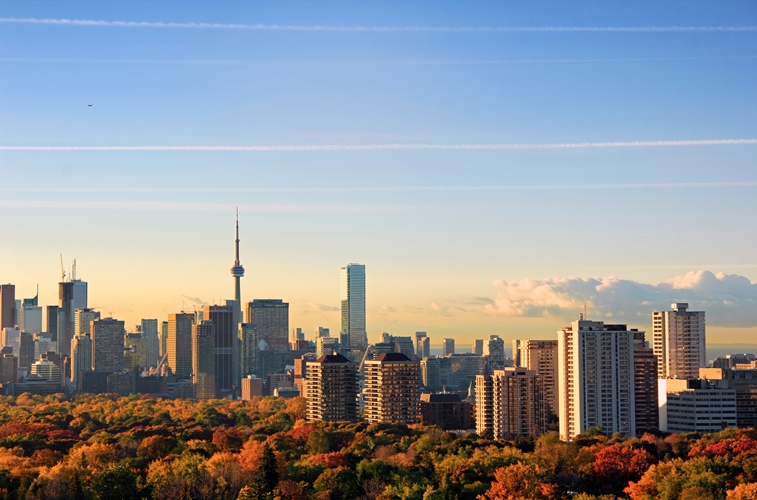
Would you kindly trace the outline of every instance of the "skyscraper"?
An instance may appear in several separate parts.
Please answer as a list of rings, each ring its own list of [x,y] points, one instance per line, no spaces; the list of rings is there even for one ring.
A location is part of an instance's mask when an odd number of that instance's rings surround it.
[[[59,314],[58,337],[59,355],[65,356],[70,354],[71,340],[74,334],[74,322],[75,318],[74,314],[77,309],[87,309],[87,283],[76,279],[71,279],[73,280],[59,283]]]
[[[234,311],[234,323],[238,324],[242,322],[241,305],[242,305],[241,298],[241,279],[244,275],[244,269],[240,262],[239,249],[239,233],[238,210],[237,208],[236,215],[235,261],[233,266],[230,271],[232,276],[234,277],[235,287],[235,295],[236,307]],[[236,332],[236,325],[234,329]]]
[[[167,341],[166,339],[167,362],[172,373],[179,378],[189,378],[192,373],[192,327],[194,323],[194,314],[190,313],[177,313],[168,315]]]
[[[343,349],[354,350],[365,350],[368,344],[366,326],[366,287],[365,266],[360,264],[350,264],[341,268],[341,335],[350,345],[342,345]]]
[[[473,344],[473,354],[480,355],[478,356],[483,356],[484,348],[484,340],[482,339],[476,339]]]
[[[106,318],[92,321],[91,326],[92,350],[92,363],[93,371],[110,373],[122,370],[124,366],[124,322],[111,318]]]
[[[654,432],[659,430],[659,420],[657,374],[657,360],[652,349],[648,347],[643,339],[644,332],[638,332],[642,338],[634,340],[634,373],[635,395],[635,415],[636,435],[640,436],[647,432]]]
[[[88,372],[92,371],[92,342],[89,334],[83,334],[81,335],[75,335],[71,343],[71,368],[70,379],[72,392],[79,390],[79,382],[82,372]]]
[[[215,332],[216,328],[212,321],[206,320],[192,326],[192,378],[195,398],[202,399],[211,399],[216,397],[219,391],[216,376],[217,372],[216,361],[217,361]],[[228,311],[228,316],[233,316],[233,311]]]
[[[556,412],[558,408],[557,393],[557,366],[558,356],[557,354],[558,344],[557,340],[517,340],[512,343],[518,342],[519,359],[514,357],[514,361],[516,365],[533,371],[538,375],[542,377],[543,391],[543,398],[548,411]]]
[[[91,332],[90,330],[92,321],[99,320],[101,317],[100,312],[88,308],[86,309],[77,309],[74,313],[74,328],[73,332],[74,336],[86,335],[89,336]]]
[[[239,327],[240,361],[240,375],[242,379],[257,372],[257,354],[259,351],[258,341],[259,343],[257,327],[250,323],[241,323]]]
[[[159,353],[160,348],[159,344],[158,327],[158,319],[142,319],[140,327],[141,332],[145,340],[145,366],[148,367],[156,366],[160,358]]]
[[[29,333],[42,333],[42,309],[38,304],[38,292],[35,297],[23,299],[20,310],[18,312],[18,324],[21,329]]]
[[[443,355],[447,356],[445,355],[455,354],[455,340],[452,338],[446,338],[444,339],[443,340]]]
[[[49,336],[52,341],[57,342],[58,338],[58,319],[59,309],[57,305],[51,305],[46,307],[46,312],[47,332]]]
[[[671,305],[671,311],[654,311],[653,316],[653,350],[658,362],[658,378],[667,378],[692,379],[698,378],[699,368],[706,367],[706,352],[705,311],[688,311],[689,303],[676,302]]]
[[[357,365],[342,355],[338,354],[326,354],[313,361],[307,361],[306,366],[306,382],[305,387],[307,404],[306,408],[308,421],[339,421],[356,422],[358,417],[357,410],[358,380]]]
[[[215,353],[215,378],[217,394],[229,394],[239,385],[238,372],[238,325],[234,323],[236,316],[233,307],[214,305],[203,307],[205,321],[212,321],[214,327]]]
[[[289,328],[289,304],[280,299],[255,299],[248,304],[247,313],[247,322],[252,324],[257,328],[260,350],[268,350],[272,349],[283,350],[288,350],[289,346],[288,334]]]
[[[635,332],[629,331],[625,325],[604,324],[600,321],[592,321],[581,318],[558,332],[558,389],[560,438],[567,441],[591,428],[601,427],[603,433],[610,435],[618,431],[623,437],[633,436],[635,432],[634,337]]]
[[[391,423],[410,424],[417,423],[419,418],[420,371],[419,364],[401,353],[382,353],[373,360],[366,361],[364,365],[365,375],[364,402],[365,400],[364,419],[370,423]]]
[[[504,340],[497,335],[490,335],[490,338],[484,342],[483,349],[483,354],[488,357],[488,369],[490,373],[496,370],[501,370],[505,368],[505,357]]]
[[[7,328],[15,328],[15,285],[11,284],[2,284],[0,287],[0,329]]]

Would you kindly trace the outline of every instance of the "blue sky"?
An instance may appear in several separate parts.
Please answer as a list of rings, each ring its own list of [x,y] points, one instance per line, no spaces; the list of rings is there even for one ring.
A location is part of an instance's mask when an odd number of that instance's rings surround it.
[[[80,274],[91,283],[93,303],[133,323],[143,316],[164,318],[191,298],[208,303],[231,295],[233,206],[240,205],[245,299],[270,296],[290,300],[293,327],[338,326],[338,268],[346,262],[364,262],[368,271],[369,333],[426,331],[467,340],[496,332],[506,337],[549,335],[576,314],[576,294],[582,293],[596,316],[619,319],[644,329],[668,284],[648,296],[639,291],[679,277],[680,299],[707,308],[712,342],[743,342],[757,334],[756,190],[757,114],[757,5],[753,2],[442,2],[196,3],[6,2],[0,5],[0,246],[0,282],[14,282],[28,296],[39,281],[42,302],[54,303],[60,253],[78,259]],[[571,144],[685,140],[687,145],[524,149],[411,149],[243,151],[72,151],[10,150],[6,147],[75,146],[214,146]],[[556,285],[568,277],[617,279],[592,295]],[[117,26],[121,22],[262,25],[267,29]],[[601,294],[609,289],[633,306],[620,315]],[[710,283],[704,271],[744,277]],[[523,279],[536,284],[534,297],[524,297]],[[752,140],[745,144],[697,144],[728,139]],[[638,31],[586,31],[596,28],[634,28]],[[64,20],[106,21],[98,25],[60,22]]]

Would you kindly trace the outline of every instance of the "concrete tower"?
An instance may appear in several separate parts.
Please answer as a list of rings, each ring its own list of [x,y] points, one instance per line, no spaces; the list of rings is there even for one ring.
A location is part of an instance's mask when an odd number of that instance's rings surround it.
[[[244,269],[240,262],[239,249],[239,235],[238,212],[237,208],[236,215],[236,227],[235,250],[235,258],[234,265],[230,270],[231,275],[234,277],[235,285],[235,295],[236,307],[235,314],[236,324],[241,323],[241,279],[244,275]]]

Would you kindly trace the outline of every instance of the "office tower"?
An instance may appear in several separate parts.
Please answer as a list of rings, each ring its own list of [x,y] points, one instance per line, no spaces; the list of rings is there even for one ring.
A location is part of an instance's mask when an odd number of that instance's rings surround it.
[[[407,357],[412,360],[415,359],[415,349],[413,343],[412,338],[408,336],[391,336],[392,340],[391,340],[393,352],[403,353]]]
[[[0,356],[0,384],[16,383],[18,380],[18,359],[17,357],[7,353],[2,353]]]
[[[557,412],[558,408],[557,391],[557,371],[558,353],[557,355],[558,344],[557,340],[514,340],[512,344],[518,343],[519,358],[513,358],[516,366],[525,368],[533,371],[542,378],[544,398],[548,411],[553,412]]]
[[[449,391],[462,391],[467,390],[471,383],[475,383],[476,375],[487,373],[487,358],[483,356],[469,353],[461,353],[440,357],[441,384],[446,386]]]
[[[74,336],[90,335],[91,322],[97,320],[101,319],[100,312],[90,309],[77,309],[74,314],[74,331],[73,329]]]
[[[706,367],[705,311],[688,311],[689,303],[674,302],[671,305],[672,311],[654,311],[653,316],[653,349],[658,361],[658,378],[669,378],[690,379],[697,378],[699,367]]]
[[[240,262],[239,249],[239,233],[238,210],[237,208],[236,217],[236,226],[235,249],[235,259],[234,264],[230,271],[232,276],[234,277],[235,287],[235,294],[234,294],[236,305],[233,311],[234,315],[234,332],[238,328],[235,326],[242,322],[241,305],[242,305],[241,298],[241,279],[244,275],[244,269]]]
[[[737,426],[737,393],[720,379],[716,381],[704,379],[658,379],[659,417],[659,429],[664,432],[677,433],[695,432],[699,433],[718,432],[724,429]]]
[[[521,344],[522,340],[514,339],[512,342],[512,350],[513,366],[517,367],[521,367]]]
[[[82,372],[88,372],[92,371],[92,342],[89,334],[75,336],[71,343],[71,369],[70,377],[71,385],[74,391],[79,391],[79,382]]]
[[[505,360],[506,358],[505,353],[504,340],[497,335],[491,335],[489,339],[484,342],[483,347],[483,355],[488,357],[488,365],[490,373],[496,370],[501,370],[505,368]]]
[[[11,284],[0,284],[0,330],[7,328],[15,328],[15,311],[16,307],[15,294],[15,285]]]
[[[425,358],[420,361],[421,377],[422,383],[425,388],[433,392],[438,392],[442,390],[441,375],[441,364],[439,358]]]
[[[592,321],[581,318],[558,332],[558,412],[561,439],[568,441],[589,429],[599,427],[609,436],[618,431],[623,438],[633,436],[635,432],[634,343],[634,331],[628,331],[626,325],[605,324],[600,321]]]
[[[430,338],[426,336],[422,338],[420,343],[421,353],[420,351],[421,357],[418,358],[420,359],[430,357]]]
[[[484,352],[484,340],[482,339],[476,339],[473,344],[473,354],[480,355],[478,356],[483,356]]]
[[[495,370],[493,375],[476,375],[476,393],[477,433],[482,434],[490,431],[495,439],[512,439],[520,437],[534,437],[547,431],[549,413],[544,401],[543,380],[535,371],[519,367],[507,367],[503,370]]]
[[[29,333],[42,333],[42,308],[38,306],[38,291],[36,296],[32,298],[24,298],[18,311],[18,324],[20,329]]]
[[[51,341],[48,337],[42,336],[44,335],[38,333],[33,335],[34,349],[34,353],[35,359],[39,359],[39,355],[46,354],[49,352],[56,352],[56,343]]]
[[[329,328],[322,327],[318,325],[315,329],[315,337],[317,338],[326,337],[330,337],[330,332]]]
[[[257,372],[257,354],[259,351],[258,340],[258,332],[255,326],[250,323],[240,323],[238,333],[240,349],[240,375],[242,379]]]
[[[364,365],[364,419],[370,423],[389,423],[410,424],[417,423],[419,419],[419,395],[420,375],[419,364],[401,353],[386,353],[379,355],[376,359],[366,361]]]
[[[140,330],[145,341],[145,367],[157,366],[159,359],[159,347],[158,324],[158,319],[142,319],[139,330]]]
[[[324,355],[328,354],[332,354],[339,349],[338,339],[330,337],[318,337],[316,340],[316,356],[319,358]]]
[[[19,360],[19,367],[25,369],[28,374],[32,364],[35,360],[35,346],[33,334],[27,332],[21,331],[19,337],[19,350],[18,354]]]
[[[192,326],[192,378],[194,389],[194,397],[198,399],[211,399],[216,397],[220,391],[218,390],[217,377],[218,372],[216,364],[219,359],[217,354],[216,325],[212,320],[205,320]],[[224,322],[233,323],[233,311],[229,310],[224,312],[229,318]],[[223,363],[227,362],[225,358],[220,358]],[[209,307],[221,307],[219,306],[205,306]]]
[[[159,353],[161,359],[167,355],[168,326],[168,321],[162,321],[161,326],[159,342],[159,349],[160,349]]]
[[[204,307],[204,316],[206,321],[211,321],[214,326],[215,352],[215,382],[218,395],[229,394],[237,387],[240,382],[238,374],[239,361],[238,340],[238,326],[235,322],[235,315],[233,307],[213,305]]]
[[[366,324],[366,287],[365,266],[358,264],[350,264],[341,268],[341,334],[348,343],[342,342],[342,348],[348,350],[365,350],[368,346]]]
[[[316,360],[306,362],[306,415],[308,421],[337,421],[356,422],[358,418],[357,404],[358,384],[357,364],[351,362],[341,354],[327,354],[320,357]]]
[[[424,354],[424,341],[427,337],[427,332],[415,332],[415,336],[416,340],[415,345],[415,355],[417,359],[421,359],[428,356]],[[412,356],[411,357],[412,360]]]
[[[11,327],[7,327],[0,330],[0,342],[2,345],[2,347],[7,347],[11,350],[9,353],[18,357],[20,353],[20,344],[21,330],[17,328]]]
[[[49,381],[60,382],[61,380],[61,370],[55,363],[42,356],[33,363],[31,365],[30,374],[38,376]]]
[[[392,341],[392,335],[388,332],[382,332],[380,335],[380,341],[384,343],[391,343]]]
[[[292,328],[292,335],[291,350],[307,350],[309,346],[309,341],[305,340],[305,336],[304,331],[300,328]]]
[[[148,367],[147,362],[147,340],[141,332],[127,333],[124,337],[123,343],[124,351],[124,369],[135,372],[144,370]]]
[[[87,309],[87,283],[80,280],[73,279],[70,281],[59,283],[59,305],[58,343],[61,356],[66,356],[70,354],[70,343],[75,333],[74,329],[75,313],[76,309]]]
[[[92,321],[90,327],[92,343],[92,371],[110,373],[123,370],[124,362],[124,350],[123,346],[125,330],[124,327],[124,322],[111,318],[106,318]]]
[[[167,363],[172,373],[179,378],[189,378],[192,373],[192,327],[194,323],[194,314],[190,313],[178,313],[174,314],[169,314],[168,319],[166,348],[167,352]]]
[[[248,304],[247,313],[247,322],[252,324],[257,328],[260,345],[260,350],[272,349],[285,350],[289,349],[288,335],[289,325],[289,304],[280,299],[255,299]]]
[[[47,328],[46,330],[51,340],[57,342],[58,332],[58,318],[59,310],[58,306],[54,305],[46,306],[46,320]]]
[[[446,338],[444,339],[443,340],[443,355],[448,355],[455,354],[455,340],[452,338]]]
[[[658,394],[657,389],[657,360],[652,349],[646,346],[643,337],[643,332],[639,332],[642,338],[634,341],[634,374],[635,396],[635,415],[636,435],[640,436],[647,432],[656,432],[659,428]]]

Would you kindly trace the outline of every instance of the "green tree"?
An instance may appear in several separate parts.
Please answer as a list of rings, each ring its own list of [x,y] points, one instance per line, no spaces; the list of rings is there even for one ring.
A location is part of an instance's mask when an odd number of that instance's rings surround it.
[[[261,464],[261,469],[262,479],[265,490],[270,492],[274,490],[278,484],[279,480],[279,476],[277,467],[276,458],[273,449],[266,443],[263,449]]]
[[[137,484],[137,477],[131,470],[122,465],[116,465],[107,469],[93,479],[92,489],[99,500],[139,500],[141,497]]]

